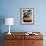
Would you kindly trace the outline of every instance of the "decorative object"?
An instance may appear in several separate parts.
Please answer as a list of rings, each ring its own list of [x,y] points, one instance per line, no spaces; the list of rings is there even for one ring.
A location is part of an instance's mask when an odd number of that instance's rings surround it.
[[[34,12],[34,8],[21,8],[20,11],[21,16],[20,14],[20,20],[22,24],[33,24],[33,21],[34,17],[33,19]]]
[[[38,35],[38,34],[34,32],[35,33],[31,32],[27,32],[24,34],[29,35]]]
[[[14,18],[5,18],[5,25],[9,25],[9,30],[8,34],[11,35],[10,30],[10,25],[13,25],[14,23]]]

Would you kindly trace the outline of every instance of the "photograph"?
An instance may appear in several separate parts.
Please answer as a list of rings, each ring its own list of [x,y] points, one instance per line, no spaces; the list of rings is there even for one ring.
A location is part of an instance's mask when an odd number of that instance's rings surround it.
[[[20,13],[21,17],[20,15],[20,20],[22,24],[33,24],[33,20],[34,12],[34,8],[22,8],[20,9]]]

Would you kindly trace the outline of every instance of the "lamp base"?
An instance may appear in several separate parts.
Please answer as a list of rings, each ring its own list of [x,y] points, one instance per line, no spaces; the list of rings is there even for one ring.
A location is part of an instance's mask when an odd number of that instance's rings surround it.
[[[10,34],[12,33],[8,32],[9,35],[12,35]]]

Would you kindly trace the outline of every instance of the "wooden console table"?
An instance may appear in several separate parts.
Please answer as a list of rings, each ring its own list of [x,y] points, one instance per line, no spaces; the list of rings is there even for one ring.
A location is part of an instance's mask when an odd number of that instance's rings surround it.
[[[43,46],[43,35],[39,32],[34,32],[32,33],[37,33],[39,35],[25,35],[26,32],[11,32],[11,35],[8,35],[6,31],[4,34],[4,46]]]

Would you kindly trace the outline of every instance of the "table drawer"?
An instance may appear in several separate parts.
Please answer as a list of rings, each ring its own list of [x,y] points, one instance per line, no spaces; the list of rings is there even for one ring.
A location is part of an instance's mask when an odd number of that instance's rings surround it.
[[[3,38],[7,40],[9,40],[7,39],[14,40],[15,39],[16,40],[20,40],[24,39],[24,36],[23,35],[19,35],[11,36],[9,35],[8,37],[8,35]]]
[[[4,46],[23,46],[23,40],[5,40],[4,42]]]
[[[28,35],[25,35],[25,39],[29,40],[30,38],[30,40],[32,39],[39,40],[37,39],[42,40],[43,40],[43,36],[39,35],[38,36],[36,35],[32,36]]]
[[[4,42],[4,46],[15,46],[16,45],[16,41],[14,40],[5,40]]]
[[[41,40],[25,40],[24,42],[24,46],[43,46],[43,41]]]

